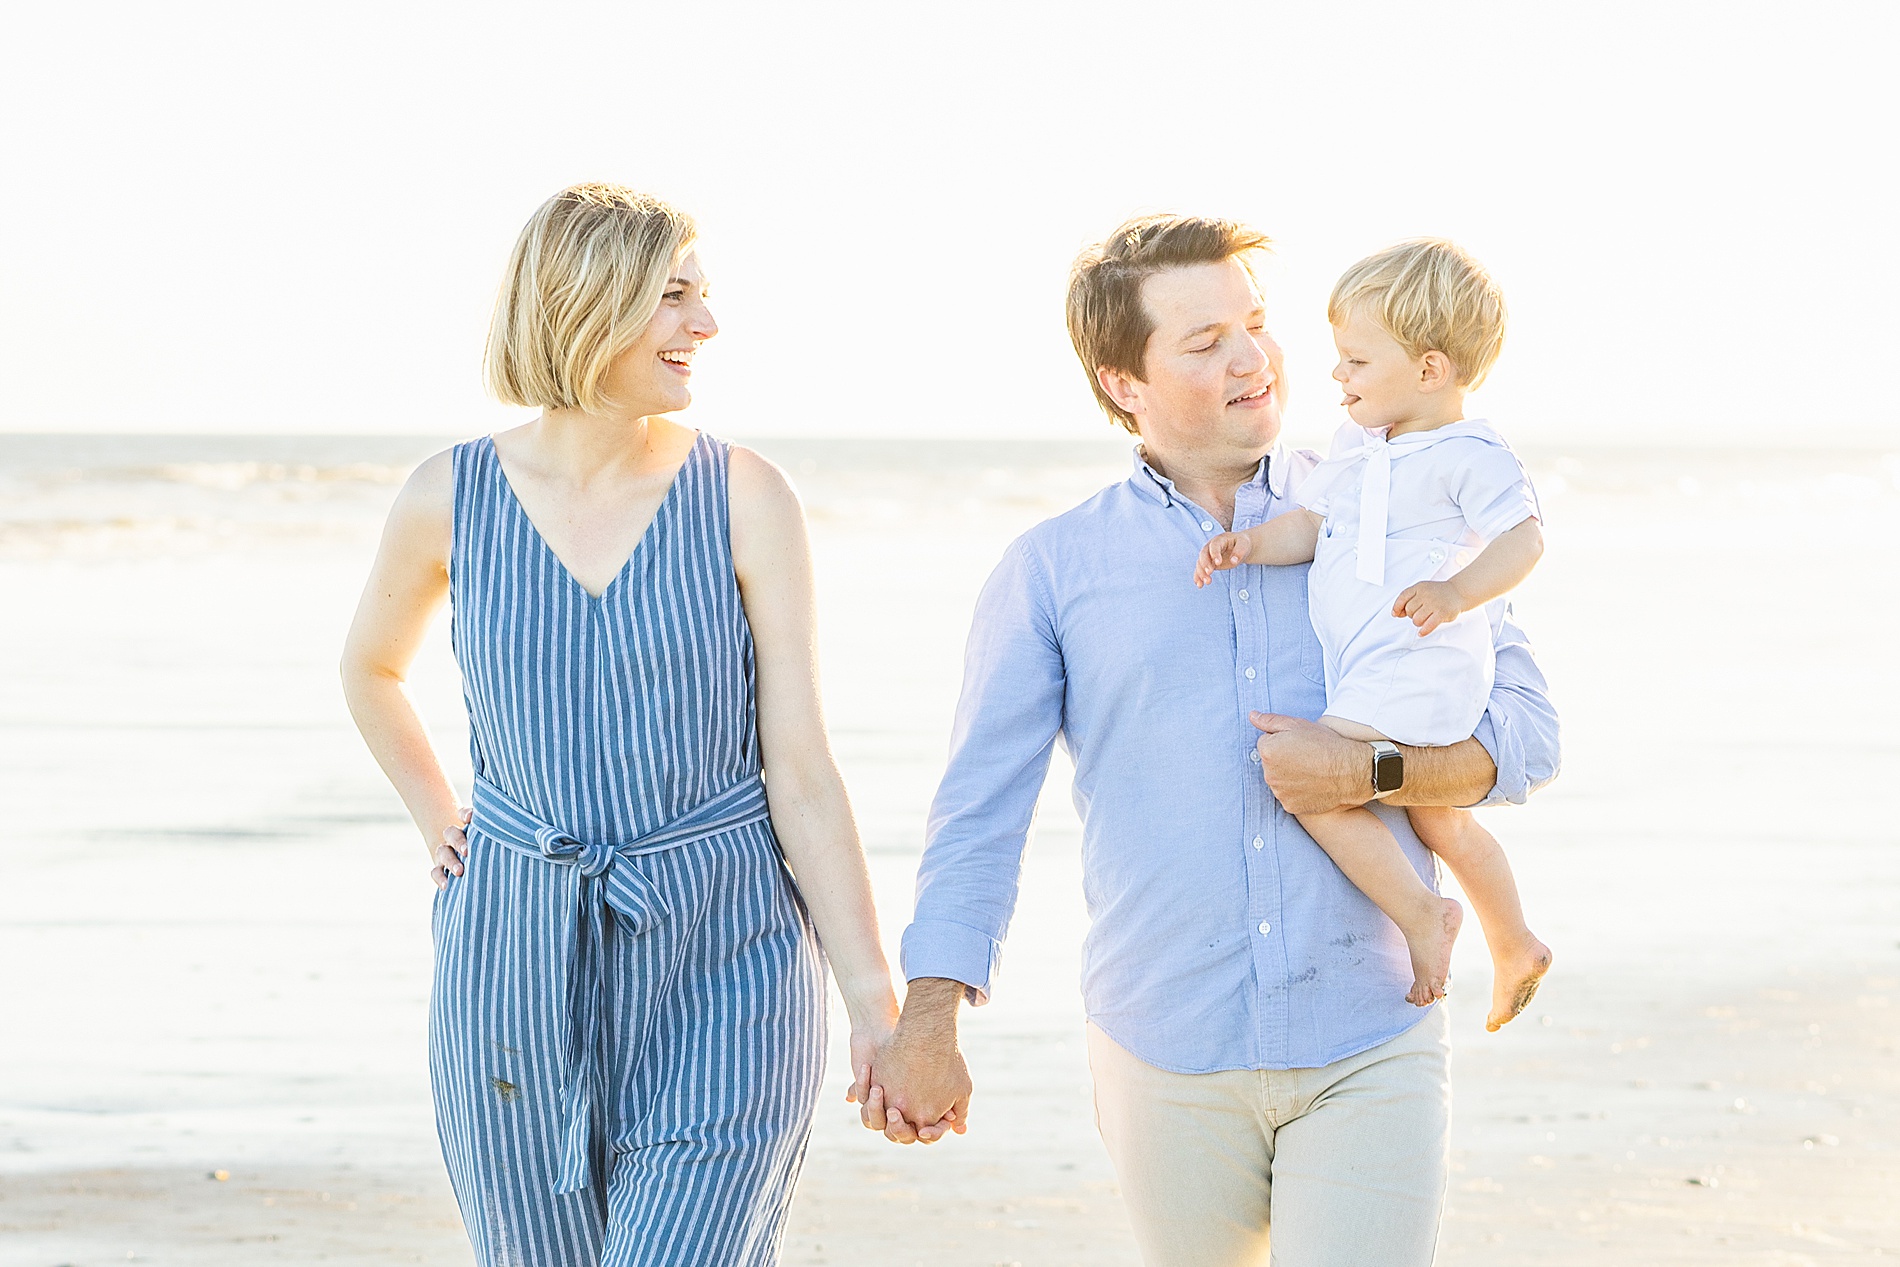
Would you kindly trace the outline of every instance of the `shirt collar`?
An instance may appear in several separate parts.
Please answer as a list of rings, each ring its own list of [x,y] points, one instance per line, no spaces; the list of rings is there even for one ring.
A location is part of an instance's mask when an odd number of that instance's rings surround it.
[[[1286,457],[1283,442],[1278,442],[1263,463],[1264,473],[1269,490],[1273,498],[1280,499],[1285,498],[1290,464]]]
[[[1147,462],[1143,447],[1137,444],[1132,451],[1134,472],[1128,482],[1137,495],[1156,504],[1171,506],[1177,497],[1174,482],[1157,471]],[[1281,445],[1277,445],[1262,459],[1253,476],[1241,488],[1264,488],[1275,498],[1284,497],[1288,466]]]
[[[1389,427],[1359,429],[1364,447],[1370,449],[1385,445],[1401,448],[1424,448],[1446,439],[1475,437],[1482,439],[1497,438],[1497,432],[1483,419],[1463,419],[1432,430],[1409,433],[1393,440]]]

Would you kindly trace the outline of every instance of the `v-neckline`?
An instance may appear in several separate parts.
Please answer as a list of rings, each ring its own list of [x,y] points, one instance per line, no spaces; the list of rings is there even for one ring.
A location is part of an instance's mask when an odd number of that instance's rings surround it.
[[[484,437],[501,483],[511,503],[540,547],[555,564],[562,576],[593,603],[601,603],[628,573],[642,552],[642,548],[673,501],[686,469],[691,463],[704,437],[703,431],[696,435],[684,458],[675,469],[663,497],[624,561],[598,595],[591,591],[576,577],[572,569],[553,548],[520,499],[503,464],[492,434]]]

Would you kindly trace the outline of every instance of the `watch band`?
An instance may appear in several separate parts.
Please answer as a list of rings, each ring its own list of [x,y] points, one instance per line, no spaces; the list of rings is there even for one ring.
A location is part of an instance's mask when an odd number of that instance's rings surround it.
[[[1403,786],[1404,774],[1402,752],[1396,744],[1389,741],[1369,741],[1369,747],[1373,750],[1372,785],[1375,798],[1398,791]]]

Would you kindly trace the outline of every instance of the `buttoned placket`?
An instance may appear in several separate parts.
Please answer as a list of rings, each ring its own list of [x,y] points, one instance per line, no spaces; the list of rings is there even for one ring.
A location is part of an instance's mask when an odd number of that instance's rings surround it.
[[[1258,748],[1250,737],[1239,843],[1247,885],[1246,924],[1242,931],[1250,947],[1254,974],[1255,1042],[1260,1056],[1276,1055],[1284,1043],[1281,1008],[1271,1005],[1268,996],[1282,988],[1288,974],[1285,943],[1280,927],[1281,885],[1277,854],[1265,847],[1273,832],[1271,804],[1260,768]],[[1242,723],[1251,733],[1250,711],[1272,712],[1272,694],[1267,668],[1270,647],[1266,605],[1256,590],[1259,566],[1245,565],[1225,573],[1235,639],[1236,697]],[[1236,493],[1234,528],[1239,531],[1265,521],[1272,494],[1265,480],[1244,484]]]
[[[1254,971],[1255,1063],[1282,1059],[1287,1045],[1285,990],[1289,973],[1284,938],[1278,927],[1282,898],[1278,853],[1265,847],[1276,838],[1276,815],[1263,778],[1257,746],[1250,739],[1247,754],[1251,775],[1243,781],[1242,851],[1247,888],[1247,924],[1238,930],[1250,947]],[[1242,722],[1251,730],[1250,711],[1272,712],[1270,678],[1263,672],[1270,645],[1265,596],[1258,592],[1257,565],[1244,565],[1218,574],[1218,582],[1226,586],[1234,631],[1237,704]],[[1255,479],[1237,488],[1232,528],[1240,531],[1264,521],[1278,492],[1273,485],[1273,463],[1268,459]],[[1142,461],[1139,467],[1168,512],[1186,513],[1203,543],[1222,529],[1209,514],[1176,492],[1173,483]],[[1283,996],[1276,1007],[1267,1003],[1270,992]]]

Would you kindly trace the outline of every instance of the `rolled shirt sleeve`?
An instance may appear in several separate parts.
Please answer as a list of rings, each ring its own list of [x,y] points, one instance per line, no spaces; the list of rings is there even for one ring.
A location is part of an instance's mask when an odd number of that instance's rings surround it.
[[[931,807],[925,848],[918,873],[914,919],[903,935],[901,961],[906,980],[933,977],[963,982],[971,1003],[986,1002],[999,965],[1001,946],[1017,901],[1023,853],[1062,718],[1065,673],[1047,586],[1024,540],[1012,545],[979,596],[966,649],[963,686],[956,713],[947,770]]]
[[[1548,685],[1532,654],[1529,642],[1507,608],[1496,638],[1496,673],[1487,709],[1473,735],[1493,758],[1497,773],[1493,789],[1478,805],[1521,804],[1559,774],[1561,753],[1559,719],[1548,695]]]

